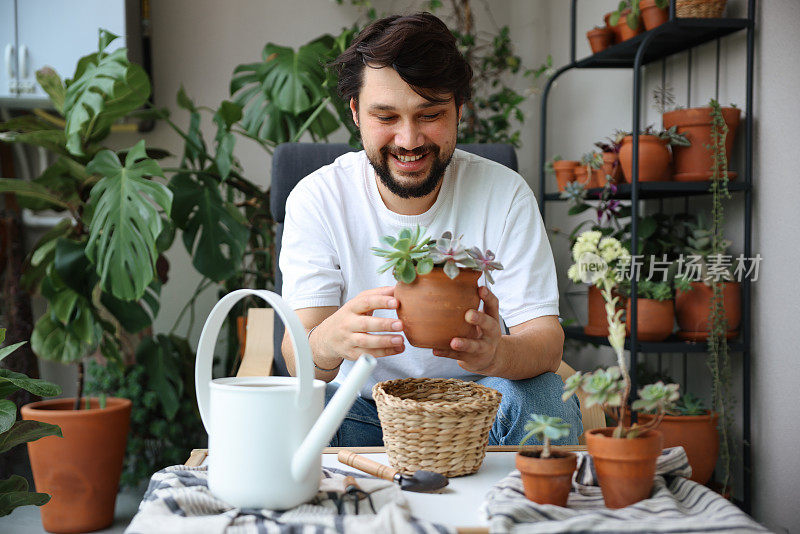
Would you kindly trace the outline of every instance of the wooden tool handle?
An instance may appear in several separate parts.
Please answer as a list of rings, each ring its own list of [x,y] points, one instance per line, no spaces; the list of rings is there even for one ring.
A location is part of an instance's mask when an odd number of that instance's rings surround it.
[[[342,449],[339,452],[337,457],[339,462],[355,468],[372,475],[383,479],[393,481],[395,476],[399,471],[391,467],[379,463],[351,451]]]

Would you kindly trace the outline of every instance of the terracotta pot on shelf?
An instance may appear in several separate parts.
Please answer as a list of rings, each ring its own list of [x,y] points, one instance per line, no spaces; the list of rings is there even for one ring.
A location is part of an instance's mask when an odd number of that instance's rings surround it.
[[[712,288],[701,282],[692,282],[692,290],[688,292],[677,290],[675,297],[675,309],[676,317],[679,328],[677,335],[682,339],[693,341],[707,341],[710,330],[709,318],[711,301],[713,296]],[[723,302],[728,331],[726,337],[730,339],[736,337],[741,320],[741,284],[737,282],[723,282]]]
[[[576,181],[583,184],[585,189],[603,187],[605,184],[605,175],[602,169],[591,169],[591,176],[588,175],[586,166],[582,165],[578,165],[574,171]]]
[[[553,168],[555,173],[559,191],[562,192],[565,190],[566,184],[575,180],[575,175],[574,173],[575,169],[579,164],[579,162],[574,160],[561,160],[553,162]]]
[[[588,308],[588,319],[587,323],[584,327],[584,333],[587,335],[598,336],[608,336],[608,326],[607,315],[605,309],[605,301],[599,288],[592,284],[589,288],[587,300]],[[612,289],[612,297],[615,296],[621,297],[616,306],[616,310],[624,310],[626,300],[624,296]]]
[[[592,51],[595,54],[604,50],[613,44],[614,40],[614,32],[609,27],[601,27],[590,30],[586,35]]]
[[[517,452],[515,464],[521,475],[526,498],[540,504],[550,504],[562,507],[566,506],[571,487],[572,477],[577,465],[577,457],[574,453],[551,450],[551,458],[539,458],[540,451],[530,452]]]
[[[621,183],[624,179],[622,173],[621,165],[619,161],[619,152],[602,152],[603,162],[603,171],[605,175],[610,175],[613,183]]]
[[[691,143],[689,147],[673,146],[674,181],[703,181],[710,180],[712,176],[712,153],[707,147],[711,142],[711,107],[699,107],[683,109],[663,113],[663,124],[665,129],[677,125],[677,133],[684,134]],[[735,137],[740,120],[741,110],[733,107],[721,107],[723,118],[728,128],[728,133],[725,143],[726,155],[729,163]],[[735,173],[729,172],[729,179],[735,178]]]
[[[637,25],[635,29],[630,27],[627,22],[627,16],[630,10],[625,10],[620,17],[618,22],[615,27],[615,30],[619,37],[620,42],[628,40],[643,32],[644,30],[642,19],[639,17]]]
[[[719,439],[717,427],[719,414],[708,411],[705,415],[691,416],[677,415],[679,416],[665,415],[658,427],[658,431],[663,435],[663,448],[679,446],[684,447],[689,463],[692,468],[691,480],[704,485],[710,480],[717,461],[719,449]],[[651,421],[655,416],[651,414],[638,413],[638,420],[640,424],[645,424]]]
[[[614,431],[613,427],[589,430],[586,434],[587,451],[592,457],[605,503],[608,508],[622,508],[650,497],[656,469],[656,461],[663,448],[662,434],[656,430],[650,430],[633,439],[611,437]]]
[[[640,341],[662,341],[668,337],[673,331],[675,319],[674,302],[672,299],[664,301],[639,297],[637,301],[637,339]],[[626,332],[630,336],[630,325],[632,324],[631,313],[631,299],[628,299],[626,306]]]
[[[621,35],[618,26],[611,26],[609,22],[610,17],[613,12],[609,12],[604,15],[604,21],[607,27],[612,30],[613,37],[611,45],[621,42]]]
[[[656,4],[656,0],[640,0],[639,5],[640,10],[645,29],[648,31],[653,29],[663,24],[669,20],[669,8],[659,8]]]
[[[665,141],[654,135],[639,135],[639,182],[666,181],[670,180],[670,152]],[[633,175],[632,169],[633,149],[633,136],[627,136],[623,139],[619,154],[619,158],[624,178],[627,183],[632,183]]]
[[[126,445],[132,403],[128,398],[106,398],[106,408],[100,410],[97,398],[90,398],[90,409],[73,410],[74,398],[45,400],[25,405],[21,409],[22,419],[45,422],[61,427],[63,438],[51,436],[27,443],[36,490],[52,495],[51,500],[41,508],[42,524],[45,530],[56,533],[89,532],[107,527],[113,523],[115,506]]]
[[[477,327],[466,322],[465,315],[469,309],[478,309],[480,303],[477,282],[483,272],[469,269],[461,269],[459,275],[454,279],[450,279],[444,272],[443,267],[435,267],[430,273],[418,276],[411,284],[397,282],[394,295],[398,301],[397,316],[403,323],[405,335],[411,345],[422,348],[434,348],[450,350],[450,343],[453,337],[477,338]]]

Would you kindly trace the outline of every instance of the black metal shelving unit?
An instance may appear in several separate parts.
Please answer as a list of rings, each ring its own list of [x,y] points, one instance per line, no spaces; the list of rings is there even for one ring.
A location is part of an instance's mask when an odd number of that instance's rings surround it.
[[[755,0],[747,0],[747,18],[691,19],[675,18],[675,0],[670,0],[668,21],[658,27],[583,59],[576,59],[576,26],[577,0],[571,0],[570,63],[558,69],[548,81],[542,94],[540,132],[540,183],[539,206],[543,220],[546,214],[546,201],[562,201],[558,193],[547,193],[544,165],[546,157],[547,107],[549,93],[555,80],[572,69],[625,68],[633,70],[633,85],[632,132],[640,132],[641,72],[644,65],[719,39],[727,35],[741,31],[746,31],[746,60],[745,159],[742,180],[729,182],[729,191],[744,194],[744,257],[752,257],[753,124],[752,109],[753,95]],[[750,372],[751,344],[751,282],[746,276],[742,283],[742,317],[740,339],[729,343],[729,351],[741,354],[743,385],[742,403],[743,417],[742,455],[743,465],[743,497],[742,508],[749,514],[751,506],[751,473]],[[638,200],[686,197],[710,194],[710,182],[639,182],[638,169],[639,146],[638,135],[632,136],[632,183],[619,186],[614,198],[631,200],[632,233],[636,236],[639,211]],[[708,351],[705,344],[682,341],[673,336],[662,342],[640,342],[637,337],[637,301],[631,299],[631,315],[634,319],[625,346],[631,353],[630,364],[632,390],[636,391],[637,354],[684,353],[684,370],[688,354],[702,355]],[[605,337],[584,335],[582,327],[565,327],[565,334],[568,338],[600,345],[610,345]],[[634,257],[638,252],[638,240],[632,239],[631,253]],[[637,294],[637,280],[631,280],[631,294]],[[589,189],[589,193],[598,193],[601,189]]]

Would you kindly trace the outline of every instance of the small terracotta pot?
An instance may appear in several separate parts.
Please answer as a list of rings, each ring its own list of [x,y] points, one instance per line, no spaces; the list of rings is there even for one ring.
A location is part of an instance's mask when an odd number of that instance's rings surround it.
[[[677,125],[677,132],[685,135],[692,145],[687,147],[673,146],[674,174],[673,179],[677,181],[703,181],[710,180],[712,176],[712,152],[707,147],[711,142],[711,107],[702,107],[677,110],[669,112],[663,114],[663,124],[665,129]],[[729,161],[740,119],[741,109],[723,106],[722,114],[729,131],[725,141],[726,155]],[[729,173],[729,179],[735,178],[735,173]]]
[[[669,20],[669,13],[668,8],[658,8],[656,4],[656,0],[640,0],[639,5],[640,10],[645,29],[649,31],[661,25]]]
[[[589,41],[592,52],[595,54],[604,50],[613,44],[614,40],[614,33],[609,27],[604,27],[600,28],[596,28],[589,31],[586,35]]]
[[[639,182],[665,181],[670,179],[670,153],[665,141],[653,135],[639,135]],[[633,144],[632,136],[627,136],[623,139],[619,154],[620,162],[625,181],[631,184],[633,177],[632,166]]]
[[[569,160],[561,160],[553,162],[553,168],[555,173],[559,191],[563,192],[566,188],[566,184],[575,180],[574,170],[579,165],[579,161]]]
[[[587,325],[583,326],[585,335],[600,336],[608,336],[608,326],[607,315],[605,309],[605,300],[602,295],[601,290],[594,285],[589,287],[588,296],[588,318]],[[621,297],[616,306],[616,310],[625,309],[626,298],[612,290],[612,295]]]
[[[466,322],[465,315],[469,309],[478,309],[480,303],[477,282],[483,272],[463,268],[455,279],[450,279],[444,272],[442,267],[435,267],[429,274],[418,275],[412,284],[397,283],[394,295],[398,302],[397,317],[403,322],[404,332],[410,344],[416,347],[450,350],[450,342],[454,337],[469,338],[477,338],[477,327]]]
[[[566,506],[572,483],[572,477],[577,465],[577,457],[574,453],[551,450],[551,458],[539,458],[540,451],[530,452],[518,452],[515,461],[516,468],[520,471],[526,498],[540,504],[550,504],[562,507]]]
[[[603,187],[605,183],[605,173],[600,169],[592,169],[591,177],[588,177],[586,166],[580,165],[574,169],[575,181],[583,184],[585,189]]]
[[[35,402],[21,407],[22,418],[58,425],[64,437],[50,436],[27,443],[36,490],[50,494],[52,499],[41,508],[42,523],[45,530],[56,533],[73,533],[93,531],[107,527],[113,523],[115,506],[127,438],[132,403],[128,398],[106,398],[106,408],[100,410],[97,398],[90,399],[91,409],[72,410],[74,399],[57,399]]]
[[[663,341],[672,333],[675,321],[674,304],[673,300],[660,301],[640,297],[637,301],[637,339],[640,341]],[[631,300],[629,299],[626,306],[626,332],[630,336],[630,325],[632,324],[631,313]]]
[[[622,38],[619,28],[616,26],[611,26],[609,22],[610,17],[613,12],[610,12],[604,15],[604,21],[607,27],[612,30],[613,37],[612,44],[615,44],[621,42]]]
[[[663,436],[663,447],[666,448],[678,446],[682,446],[687,454],[688,460],[692,468],[691,480],[704,485],[709,481],[717,462],[719,447],[719,437],[717,427],[719,414],[708,411],[706,415],[694,416],[677,416],[665,415],[658,427]],[[655,415],[639,413],[638,419],[641,424],[645,424],[651,421]]]
[[[692,291],[686,292],[678,290],[675,296],[675,311],[679,329],[678,336],[682,339],[697,341],[704,341],[708,339],[710,328],[709,319],[711,302],[713,295],[712,288],[701,282],[692,282]],[[737,282],[723,282],[723,304],[728,329],[727,338],[736,337],[741,320],[741,284]]]
[[[644,31],[643,23],[641,17],[639,17],[636,29],[630,27],[627,22],[627,15],[630,11],[625,9],[622,13],[616,26],[616,32],[619,36],[620,42],[625,41],[634,37]]]
[[[656,469],[656,461],[663,448],[662,434],[656,430],[650,430],[633,439],[611,437],[614,430],[612,427],[589,430],[586,435],[588,452],[592,457],[606,506],[610,508],[622,508],[650,497]]]
[[[605,175],[611,176],[612,183],[620,183],[623,179],[621,164],[619,162],[619,152],[602,152],[603,162],[603,171]]]

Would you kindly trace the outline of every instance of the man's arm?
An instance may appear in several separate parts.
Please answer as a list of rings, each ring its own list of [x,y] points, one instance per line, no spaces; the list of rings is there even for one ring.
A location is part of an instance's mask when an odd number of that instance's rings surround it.
[[[479,327],[480,337],[476,339],[453,338],[450,351],[434,350],[434,355],[456,359],[462,368],[473,373],[516,380],[532,378],[546,372],[555,372],[560,364],[563,350],[564,332],[555,315],[542,316],[511,327],[509,335],[501,335],[498,299],[486,287],[480,287],[479,294],[484,302],[484,311],[470,310],[466,315],[466,321]]]

